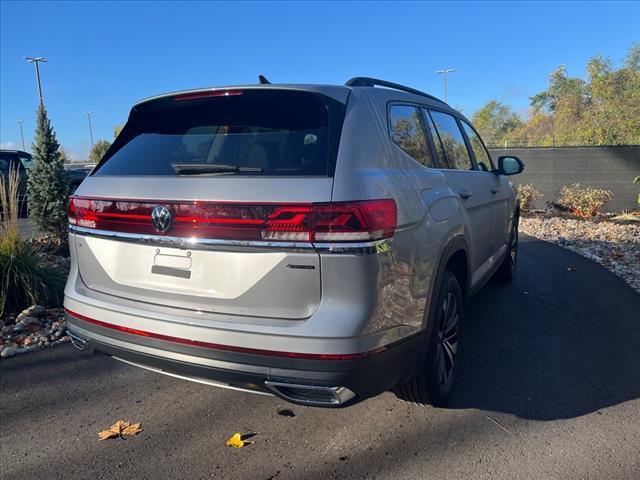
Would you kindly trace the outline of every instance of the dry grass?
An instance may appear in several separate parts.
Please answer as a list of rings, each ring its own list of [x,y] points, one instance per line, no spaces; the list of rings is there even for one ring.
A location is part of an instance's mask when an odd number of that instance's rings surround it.
[[[17,169],[11,169],[7,176],[0,175],[0,235],[17,233],[18,229],[18,223],[20,207],[19,202],[19,188],[20,178]]]
[[[611,216],[611,220],[615,222],[640,222],[640,211],[632,212],[623,211],[623,212],[619,214],[612,217]]]

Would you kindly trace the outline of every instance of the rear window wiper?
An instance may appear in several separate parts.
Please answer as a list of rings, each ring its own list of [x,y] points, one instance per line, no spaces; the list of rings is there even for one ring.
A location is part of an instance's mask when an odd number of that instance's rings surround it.
[[[193,163],[171,163],[172,167],[178,175],[201,175],[223,173],[250,172],[259,173],[263,171],[263,168],[259,167],[243,166],[223,164]]]

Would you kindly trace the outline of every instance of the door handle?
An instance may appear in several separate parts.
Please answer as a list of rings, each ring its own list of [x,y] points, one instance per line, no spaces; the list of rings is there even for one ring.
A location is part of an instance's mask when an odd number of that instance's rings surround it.
[[[497,188],[492,188],[491,191],[492,194],[497,194],[499,191],[499,189]]]
[[[467,199],[472,196],[472,192],[466,189],[463,189],[458,192],[461,198],[466,199]]]

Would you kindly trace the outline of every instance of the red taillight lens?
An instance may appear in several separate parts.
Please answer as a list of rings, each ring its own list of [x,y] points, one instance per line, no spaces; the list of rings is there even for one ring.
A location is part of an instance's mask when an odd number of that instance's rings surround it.
[[[194,238],[227,239],[255,241],[344,242],[377,240],[390,237],[394,234],[397,214],[395,201],[390,199],[319,204],[236,204],[201,202],[173,202],[127,201],[96,199],[73,196],[69,205],[69,223],[78,227],[120,232]],[[156,231],[151,219],[151,212],[159,205],[167,206],[172,215],[172,226],[163,233]]]
[[[212,90],[196,92],[192,92],[181,94],[175,95],[172,97],[174,101],[189,100],[210,97],[231,96],[242,95],[245,91],[235,89],[237,90]]]
[[[353,202],[338,202],[325,205],[321,204],[314,207],[314,242],[331,242],[376,240],[390,237],[394,234],[397,218],[396,202],[390,198],[382,200],[377,200]]]

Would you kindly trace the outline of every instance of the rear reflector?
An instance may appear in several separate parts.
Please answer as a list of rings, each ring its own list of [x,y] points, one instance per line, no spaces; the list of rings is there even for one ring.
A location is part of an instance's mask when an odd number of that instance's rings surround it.
[[[385,351],[387,347],[379,347],[370,351],[346,354],[317,354],[294,352],[277,351],[251,348],[219,344],[170,336],[109,323],[94,319],[65,308],[65,312],[72,317],[79,320],[105,328],[133,335],[162,340],[170,342],[198,347],[239,353],[270,356],[303,359],[322,360],[355,360],[365,358]]]
[[[397,219],[396,201],[390,199],[310,204],[258,204],[201,202],[197,201],[186,202],[138,201],[103,199],[73,196],[69,205],[69,223],[76,226],[107,231],[175,237],[255,241],[318,242],[359,242],[383,239],[393,236]],[[152,212],[159,207],[164,217],[161,222],[152,218]]]

